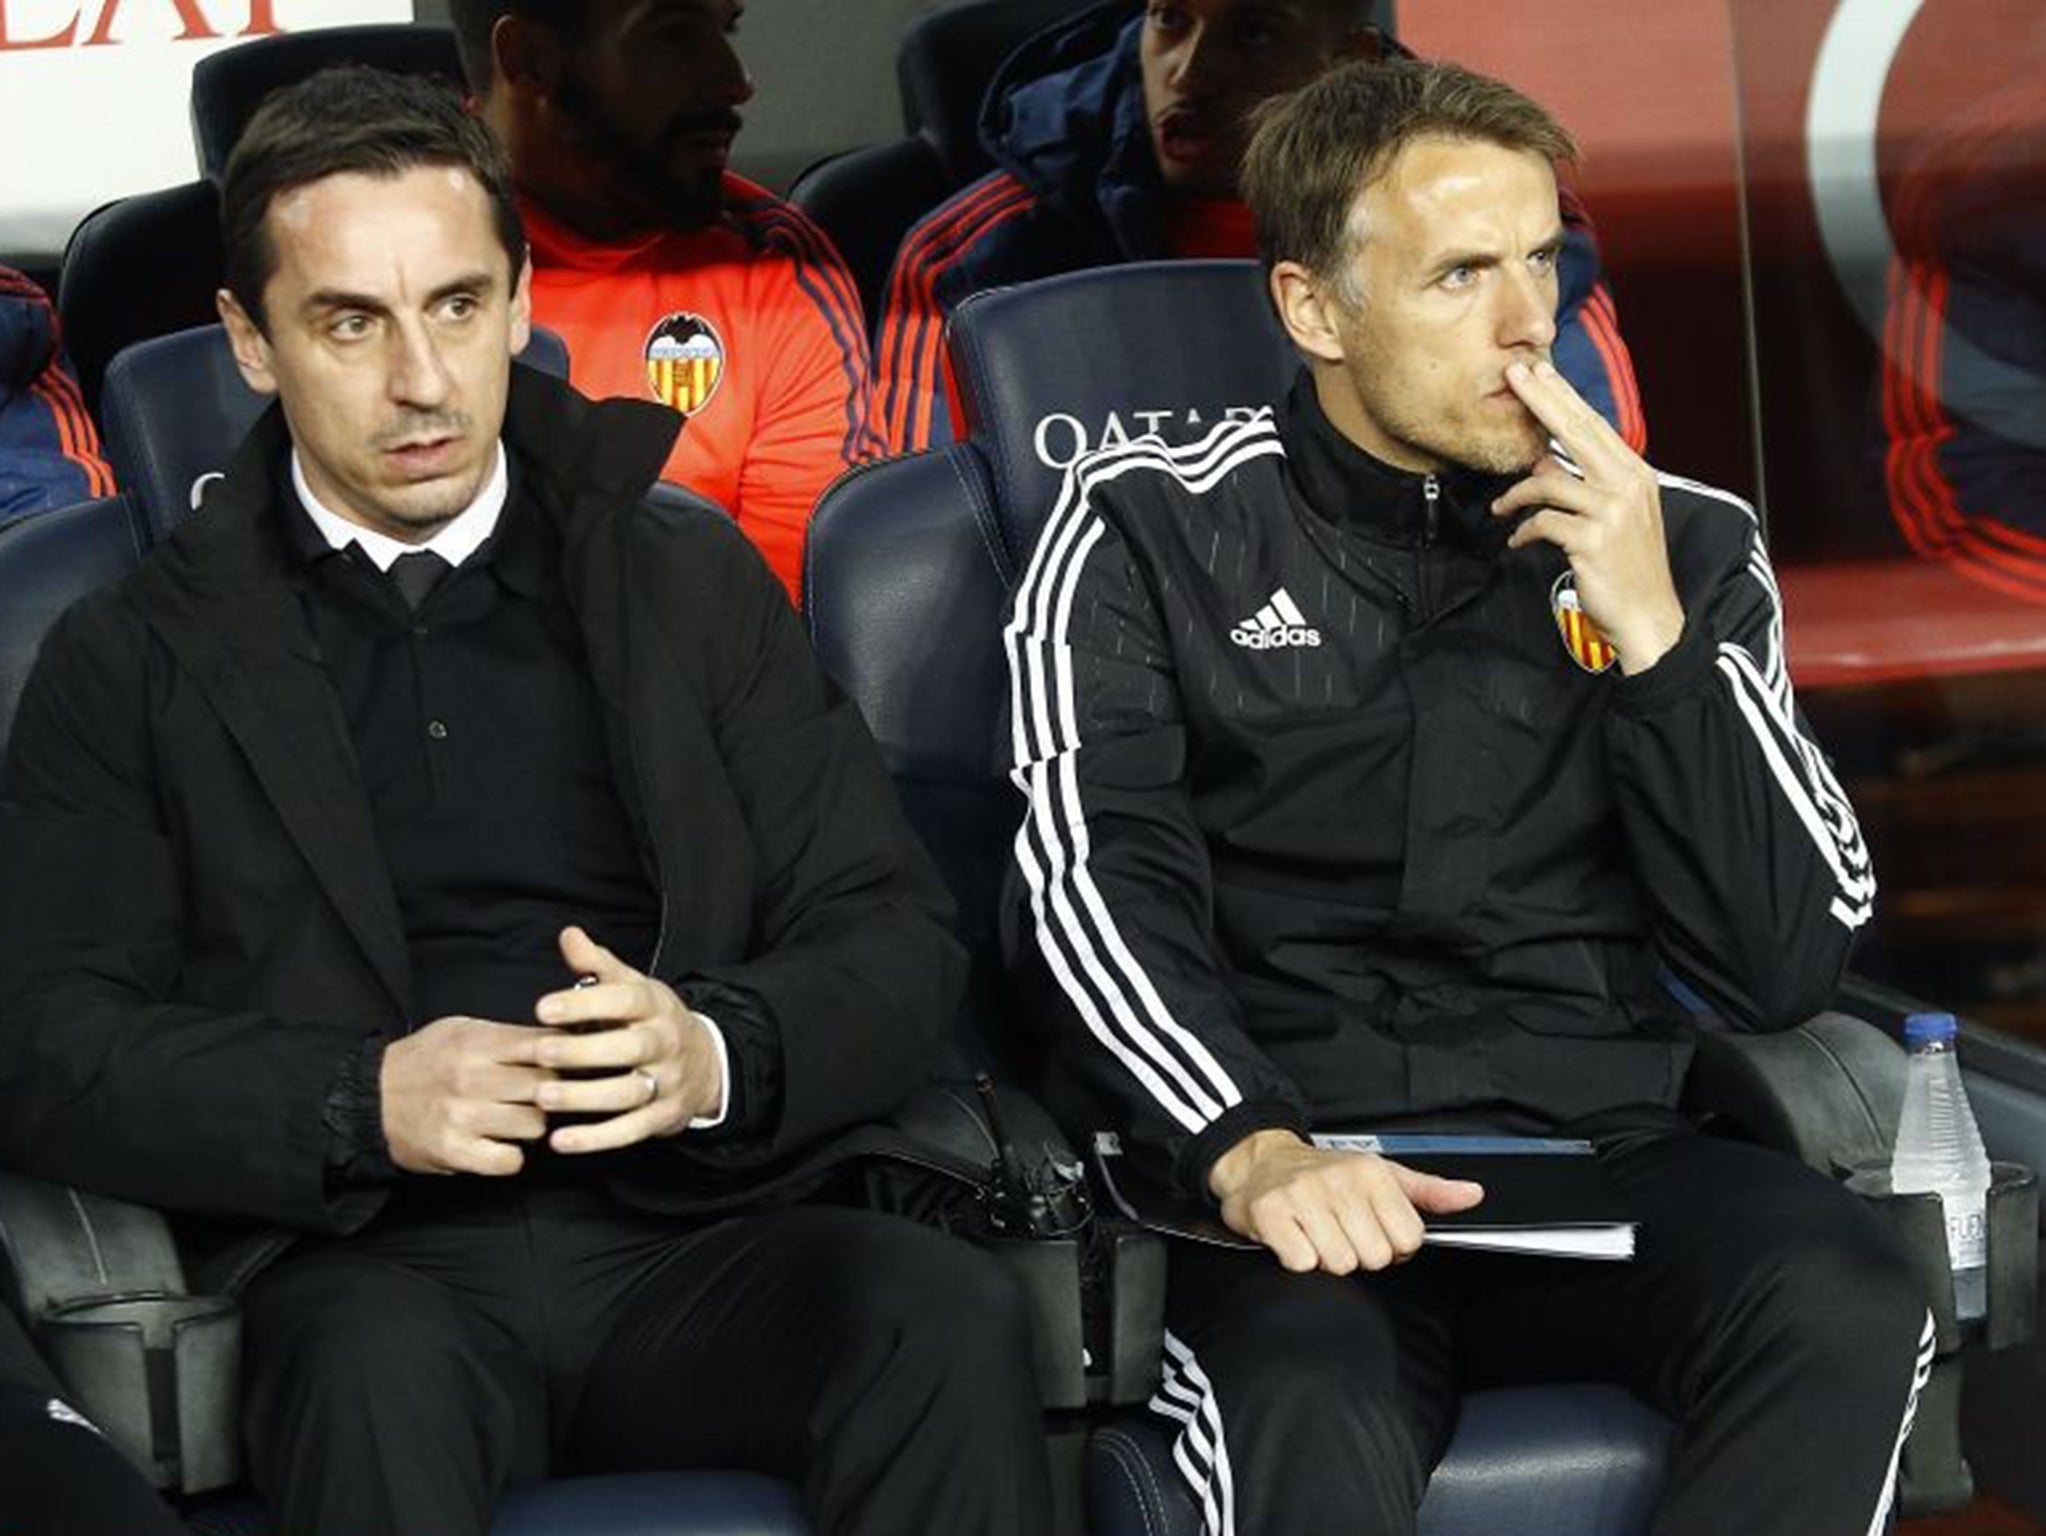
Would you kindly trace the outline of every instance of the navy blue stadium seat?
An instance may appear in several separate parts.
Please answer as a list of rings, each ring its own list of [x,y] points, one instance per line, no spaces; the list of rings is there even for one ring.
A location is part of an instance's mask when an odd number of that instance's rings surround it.
[[[1021,803],[1009,787],[1008,681],[1001,639],[1002,603],[1079,449],[1151,429],[1183,442],[1229,411],[1268,409],[1281,399],[1295,367],[1249,262],[1181,262],[1074,274],[970,299],[955,317],[950,347],[969,427],[964,441],[853,471],[823,497],[810,528],[805,587],[810,627],[824,665],[863,709],[917,826],[958,898],[984,1016],[1000,1022],[977,1046],[985,1057],[1027,1071],[1028,1029],[1005,1008],[997,936],[1002,878]],[[1593,1383],[1472,1393],[1422,1508],[1423,1529],[1431,1533],[1513,1531],[1516,1536],[1639,1536],[1661,1482],[1670,1426],[1623,1391]],[[1163,1434],[1148,1416],[1128,1415],[1095,1431],[1086,1473],[1089,1528],[1096,1536],[1190,1536],[1200,1528]]]
[[[828,233],[844,258],[862,296],[870,330],[878,324],[886,279],[902,236],[918,218],[991,167],[978,133],[982,100],[995,71],[1014,48],[1034,34],[1100,0],[977,0],[926,13],[906,30],[896,59],[906,137],[833,155],[804,171],[790,188],[790,198]],[[1134,13],[1134,0],[1113,0]]]
[[[463,88],[463,75],[452,31],[444,26],[412,22],[338,26],[270,34],[207,55],[194,65],[190,95],[190,117],[200,177],[219,186],[229,157],[249,119],[272,90],[303,78],[330,64],[355,63],[396,73],[445,77],[453,87]]]
[[[89,214],[72,232],[60,269],[57,298],[66,341],[88,408],[98,412],[106,369],[116,354],[137,340],[210,323],[217,318],[215,298],[223,273],[218,190],[204,180],[112,201]]]
[[[118,485],[140,508],[151,539],[159,538],[201,505],[206,486],[225,470],[235,447],[269,402],[241,379],[223,326],[211,324],[140,342],[120,353],[108,370],[100,408],[106,451]],[[521,360],[564,379],[569,371],[567,349],[556,334],[536,326]]]
[[[4,749],[14,712],[46,630],[77,597],[119,578],[139,562],[150,539],[138,509],[128,497],[117,496],[31,513],[0,526],[0,753]]]
[[[993,480],[992,495],[1006,550],[1020,570],[1058,496],[1067,467],[1084,452],[1154,433],[1169,444],[1195,441],[1226,417],[1271,412],[1283,400],[1299,365],[1273,313],[1255,262],[1188,259],[1085,271],[971,296],[951,318],[947,341],[965,436],[984,457]]]
[[[956,900],[958,930],[972,957],[968,992],[955,1042],[959,1067],[989,1067],[1010,1082],[1029,1076],[1028,1035],[1010,1005],[997,936],[1001,888],[1018,806],[1005,778],[1008,756],[1007,679],[998,632],[1003,601],[1014,574],[997,525],[986,463],[970,445],[956,445],[855,470],[827,491],[813,518],[806,547],[805,609],[822,666],[859,705],[902,797],[908,815]]]

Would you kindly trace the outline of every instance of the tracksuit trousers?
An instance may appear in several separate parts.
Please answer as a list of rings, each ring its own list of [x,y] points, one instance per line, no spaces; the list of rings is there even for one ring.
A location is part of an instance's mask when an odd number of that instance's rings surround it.
[[[293,1536],[482,1536],[507,1485],[581,1472],[698,1468],[758,1470],[794,1483],[818,1536],[1041,1535],[1049,1528],[1048,1476],[1026,1314],[1006,1271],[992,1256],[914,1223],[864,1210],[801,1205],[694,1226],[623,1209],[600,1192],[576,1187],[494,1187],[453,1179],[418,1186],[358,1235],[296,1250],[259,1276],[244,1298],[244,1433],[252,1474],[277,1530]]]
[[[1841,1186],[1771,1151],[1677,1129],[1593,1138],[1639,1221],[1632,1262],[1551,1259],[1428,1248],[1392,1271],[1357,1277],[1286,1273],[1268,1253],[1175,1243],[1169,1263],[1167,1378],[1151,1406],[1179,1431],[1175,1451],[1212,1536],[1397,1536],[1412,1532],[1428,1476],[1450,1439],[1462,1390],[1543,1380],[1622,1383],[1678,1426],[1654,1536],[1869,1536],[1886,1528],[1900,1447],[1933,1346],[1926,1301],[1885,1225]]]

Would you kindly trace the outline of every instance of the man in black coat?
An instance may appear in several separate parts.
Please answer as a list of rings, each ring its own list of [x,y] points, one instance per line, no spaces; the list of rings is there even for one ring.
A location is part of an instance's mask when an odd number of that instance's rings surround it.
[[[23,1170],[171,1209],[201,1282],[244,1297],[244,1433],[257,1486],[292,1536],[483,1532],[500,1488],[561,1469],[750,1466],[795,1480],[820,1532],[1038,1532],[1046,1521],[1041,1447],[1021,1308],[992,1260],[922,1227],[804,1197],[922,1077],[961,977],[943,894],[911,839],[857,712],[822,678],[772,575],[725,517],[645,501],[678,427],[673,413],[638,402],[593,403],[510,362],[529,331],[528,264],[502,161],[454,97],[419,81],[333,70],[271,99],[229,165],[222,206],[230,275],[220,305],[244,378],[277,398],[206,507],[128,580],[77,605],[52,632],[22,701],[6,770],[0,953],[0,1152]]]

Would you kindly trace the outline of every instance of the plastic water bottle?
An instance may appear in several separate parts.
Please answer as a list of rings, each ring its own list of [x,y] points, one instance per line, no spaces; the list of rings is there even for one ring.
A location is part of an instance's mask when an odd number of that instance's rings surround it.
[[[1965,1321],[1982,1317],[1986,1303],[1987,1229],[1986,1200],[1991,1181],[1991,1167],[1964,1090],[1955,1049],[1957,1025],[1951,1013],[1921,1013],[1906,1018],[1903,1031],[1909,1055],[1904,1099],[1892,1162],[1892,1190],[1898,1194],[1937,1193],[1942,1201],[1957,1316]]]

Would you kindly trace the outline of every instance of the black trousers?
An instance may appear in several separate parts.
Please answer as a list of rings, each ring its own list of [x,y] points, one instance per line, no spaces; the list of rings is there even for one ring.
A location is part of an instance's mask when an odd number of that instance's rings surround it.
[[[1885,1528],[1900,1443],[1932,1343],[1926,1301],[1884,1226],[1838,1185],[1773,1152],[1681,1131],[1598,1140],[1641,1225],[1632,1263],[1546,1259],[1428,1249],[1389,1273],[1350,1278],[1286,1273],[1268,1254],[1176,1244],[1170,1257],[1167,1381],[1151,1406],[1180,1427],[1175,1456],[1207,1513],[1208,1536],[1396,1536],[1413,1531],[1426,1480],[1453,1432],[1459,1391],[1559,1379],[1622,1383],[1679,1425],[1667,1484],[1652,1530],[1663,1536],[1868,1536]]]
[[[142,1475],[65,1401],[61,1387],[34,1350],[15,1314],[0,1306],[0,1528],[10,1536],[178,1536],[184,1530]]]
[[[506,1485],[577,1472],[701,1468],[757,1469],[794,1482],[819,1536],[897,1536],[922,1531],[1038,1536],[1048,1527],[1048,1478],[1026,1318],[1018,1292],[997,1260],[965,1244],[896,1217],[830,1206],[793,1207],[692,1228],[619,1208],[601,1193],[574,1188],[504,1188],[454,1180],[423,1184],[359,1235],[295,1252],[258,1278],[244,1299],[244,1436],[255,1484],[284,1536],[481,1536]]]

